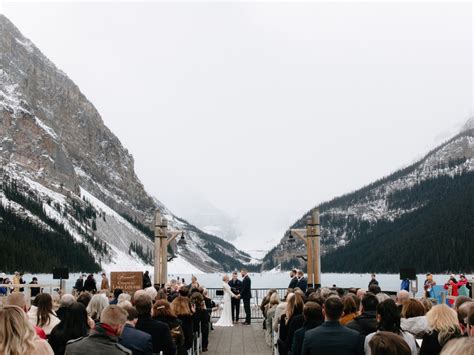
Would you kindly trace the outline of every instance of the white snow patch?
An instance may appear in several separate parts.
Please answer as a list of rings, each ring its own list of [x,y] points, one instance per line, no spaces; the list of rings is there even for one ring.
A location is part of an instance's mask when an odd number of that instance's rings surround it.
[[[34,118],[37,125],[41,127],[45,132],[53,138],[53,139],[58,140],[58,136],[52,128],[48,126],[37,117],[35,116]]]

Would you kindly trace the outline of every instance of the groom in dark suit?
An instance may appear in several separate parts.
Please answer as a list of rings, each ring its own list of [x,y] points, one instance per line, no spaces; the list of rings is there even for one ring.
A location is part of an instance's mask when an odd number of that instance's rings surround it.
[[[251,323],[251,317],[250,300],[252,296],[251,295],[251,279],[249,278],[247,268],[246,270],[245,268],[241,270],[242,280],[242,284],[240,292],[240,297],[243,301],[245,313],[246,313],[246,317],[245,322],[241,323],[245,325],[250,325]]]

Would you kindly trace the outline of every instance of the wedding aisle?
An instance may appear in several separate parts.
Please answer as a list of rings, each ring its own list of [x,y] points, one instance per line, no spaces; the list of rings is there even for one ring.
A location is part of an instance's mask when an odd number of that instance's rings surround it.
[[[239,324],[232,327],[215,327],[216,330],[210,331],[208,353],[210,355],[220,355],[224,354],[235,355],[271,355],[271,350],[265,342],[264,335],[261,322],[256,322],[248,326],[246,326]]]

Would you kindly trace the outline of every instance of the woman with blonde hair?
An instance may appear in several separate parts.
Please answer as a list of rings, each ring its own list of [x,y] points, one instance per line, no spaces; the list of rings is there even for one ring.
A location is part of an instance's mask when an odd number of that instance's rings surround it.
[[[54,353],[48,342],[36,336],[36,333],[31,323],[29,322],[23,309],[17,306],[12,305],[8,305],[1,309],[0,310],[0,354],[11,355],[22,355],[26,354],[31,355],[53,355]]]
[[[450,340],[461,336],[461,329],[460,329],[456,312],[446,305],[444,304],[434,306],[426,315],[428,326],[431,330],[431,332],[424,335],[422,344],[420,350],[420,355],[435,355],[440,353],[444,345]]]
[[[271,336],[273,329],[272,325],[274,316],[275,316],[275,311],[277,307],[280,302],[280,298],[278,292],[274,292],[270,297],[269,302],[266,306],[266,319],[265,338],[268,345],[271,346]]]
[[[281,355],[285,354],[286,355],[290,349],[292,343],[294,332],[290,332],[291,324],[295,319],[298,316],[302,315],[304,305],[303,298],[299,294],[295,292],[294,296],[289,299],[286,306],[285,313],[281,316],[280,320],[279,331],[278,348]],[[303,317],[299,317],[300,327],[304,321]]]

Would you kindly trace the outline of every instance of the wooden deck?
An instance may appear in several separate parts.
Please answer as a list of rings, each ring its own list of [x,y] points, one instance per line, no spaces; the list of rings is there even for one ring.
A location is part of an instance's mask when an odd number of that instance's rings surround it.
[[[261,322],[253,322],[249,327],[241,324],[234,325],[233,327],[214,327],[209,336],[209,345],[207,354],[212,355],[263,355],[272,355],[271,348],[266,343],[264,337],[264,333]]]

